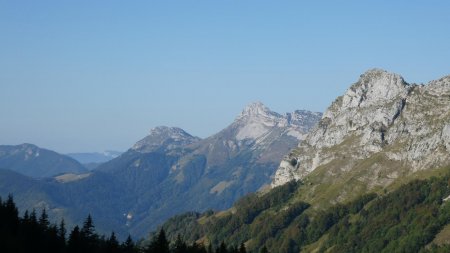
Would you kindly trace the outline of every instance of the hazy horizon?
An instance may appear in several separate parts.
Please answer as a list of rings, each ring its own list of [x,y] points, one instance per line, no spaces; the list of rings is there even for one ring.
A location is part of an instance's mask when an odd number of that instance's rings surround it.
[[[368,69],[379,68],[400,74],[410,83],[426,83],[450,74],[450,3],[446,1],[407,1],[364,3],[359,1],[320,3],[257,1],[210,1],[132,2],[110,1],[101,3],[86,1],[69,2],[51,1],[2,1],[0,5],[0,53],[0,114],[2,118],[0,126],[0,145],[30,143],[62,153],[83,152],[100,152],[104,150],[124,151],[147,134],[151,128],[161,125],[180,127],[189,133],[203,138],[213,134],[230,124],[245,106],[254,101],[261,101],[272,110],[281,113],[302,109],[323,112],[334,99],[340,95]]]

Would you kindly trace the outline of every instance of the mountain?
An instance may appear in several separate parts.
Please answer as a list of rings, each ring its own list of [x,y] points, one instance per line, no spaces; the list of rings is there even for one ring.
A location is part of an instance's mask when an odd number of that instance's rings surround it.
[[[84,153],[71,153],[65,154],[68,156],[76,160],[81,163],[85,167],[91,170],[96,168],[101,164],[105,162],[109,161],[121,155],[123,152],[118,151],[114,151],[108,150],[110,151],[106,151],[99,153],[100,152]]]
[[[179,236],[191,243],[210,244],[216,247],[224,242],[228,245],[238,245],[244,243],[249,252],[263,252],[264,247],[268,249],[264,252],[328,252],[332,253],[365,252],[449,252],[450,210],[450,191],[448,184],[450,177],[450,167],[446,167],[444,175],[424,180],[414,180],[392,191],[379,195],[373,193],[359,196],[352,201],[319,210],[314,206],[298,198],[298,192],[307,189],[307,185],[292,181],[277,187],[265,194],[254,194],[237,201],[231,210],[220,212],[206,212],[202,214],[192,212],[173,217],[162,225],[168,238],[173,241]],[[154,237],[154,232],[150,238]]]
[[[319,123],[302,143],[285,157],[278,168],[272,186],[277,186],[292,180],[302,179],[313,186],[324,185],[334,185],[325,189],[321,187],[312,187],[307,195],[312,196],[321,195],[320,201],[326,203],[346,200],[364,192],[380,189],[406,179],[415,172],[432,173],[431,170],[450,164],[450,103],[448,98],[450,94],[450,75],[425,85],[409,84],[400,75],[377,69],[372,69],[361,75],[360,79],[349,88],[343,96],[337,98],[326,111]]]
[[[253,103],[245,108],[233,123],[215,135],[202,140],[187,133],[179,128],[159,127],[152,129],[149,135],[135,144],[131,149],[119,157],[100,166],[98,170],[120,179],[123,184],[134,193],[138,202],[131,206],[127,213],[130,217],[127,223],[132,234],[143,235],[149,230],[173,215],[190,210],[222,209],[229,208],[236,199],[250,192],[256,191],[265,185],[269,185],[278,163],[284,153],[294,147],[306,136],[306,132],[320,119],[321,114],[304,111],[299,111],[282,115],[271,111],[261,103]]]
[[[449,241],[450,219],[448,212],[450,205],[449,199],[450,157],[449,147],[450,111],[450,75],[423,85],[407,83],[400,75],[377,69],[372,69],[363,74],[344,94],[336,99],[326,111],[319,122],[299,145],[283,158],[272,182],[272,190],[249,195],[237,201],[232,208],[222,212],[188,213],[172,218],[163,226],[171,238],[186,231],[192,231],[185,239],[217,245],[222,241],[231,245],[244,242],[249,250],[259,251],[264,246],[268,247],[270,252],[424,252],[448,252],[448,247],[440,251],[433,251],[430,244],[444,244]]]
[[[51,177],[59,174],[68,173],[74,173],[79,174],[87,171],[80,163],[71,158],[46,149],[43,149],[31,144],[23,144],[15,146],[9,145],[0,145],[0,168],[7,169],[35,178],[40,178]]]
[[[144,138],[136,143],[131,149],[135,151],[140,153],[163,152],[168,152],[175,149],[191,144],[200,140],[200,138],[192,136],[180,128],[174,127],[159,126],[151,130],[149,135]]]
[[[57,218],[59,213],[64,215],[69,224],[80,224],[89,212],[96,221],[97,227],[103,231],[114,230],[122,239],[130,233],[134,236],[141,237],[171,216],[190,210],[203,211],[210,209],[225,209],[230,207],[235,200],[246,194],[269,186],[278,164],[284,154],[296,146],[306,136],[306,132],[320,119],[321,114],[304,111],[298,111],[281,115],[271,111],[261,103],[253,103],[244,109],[232,124],[213,136],[203,139],[190,135],[180,128],[170,127],[158,127],[151,130],[148,136],[139,141],[123,154],[101,165],[91,173],[60,175],[50,180],[32,180],[35,190],[31,193],[25,188],[14,188],[8,181],[18,180],[15,174],[7,173],[0,174],[0,194],[6,195],[12,191],[20,209],[45,206],[49,212]]]
[[[121,155],[124,152],[116,151],[103,151],[105,152],[79,153],[71,153],[65,154],[68,156],[74,159],[83,164],[94,163],[103,163],[111,160]]]

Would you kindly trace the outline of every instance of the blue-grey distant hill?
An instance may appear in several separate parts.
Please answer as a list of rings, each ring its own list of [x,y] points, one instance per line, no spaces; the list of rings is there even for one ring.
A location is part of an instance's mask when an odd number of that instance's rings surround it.
[[[44,207],[56,217],[64,217],[68,223],[80,223],[89,212],[94,217],[98,228],[104,231],[113,230],[121,237],[131,234],[138,237],[143,236],[170,217],[186,211],[204,211],[208,209],[224,209],[230,207],[235,200],[248,193],[254,192],[269,185],[281,158],[304,139],[309,130],[320,120],[322,114],[306,111],[298,111],[281,115],[270,110],[261,103],[253,103],[244,109],[234,122],[215,135],[202,139],[195,137],[176,127],[158,127],[151,130],[149,134],[120,156],[102,164],[90,173],[60,175],[52,179],[37,181],[30,181],[9,172],[0,173],[0,194],[7,194],[9,189],[14,189],[13,193],[16,197],[19,207]],[[18,180],[32,184],[35,190],[31,193],[27,188],[15,187],[7,181]]]
[[[81,163],[85,167],[90,170],[97,168],[100,164],[107,162],[121,155],[124,152],[117,151],[113,151],[107,150],[109,151],[99,152],[93,152],[75,153],[71,153],[65,154],[68,156],[76,160]]]
[[[73,173],[78,174],[87,172],[87,169],[77,161],[67,156],[56,153],[56,152],[41,148],[31,144],[22,144],[20,145],[0,145],[0,168],[7,169],[17,172],[21,174],[35,178],[44,178],[66,173]]]
[[[75,153],[71,153],[65,154],[68,156],[74,159],[83,164],[94,163],[103,163],[111,160],[117,157],[123,153],[124,152],[116,151],[108,151],[110,150],[103,152],[93,152]]]

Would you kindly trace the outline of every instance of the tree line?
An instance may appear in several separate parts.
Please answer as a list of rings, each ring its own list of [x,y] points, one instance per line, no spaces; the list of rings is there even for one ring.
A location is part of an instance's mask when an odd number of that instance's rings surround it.
[[[222,242],[218,247],[214,248],[210,245],[206,247],[202,244],[195,243],[187,244],[179,235],[174,242],[170,242],[167,238],[165,232],[162,228],[157,235],[148,244],[136,244],[129,235],[124,242],[119,242],[114,232],[108,236],[100,235],[96,232],[92,217],[89,214],[81,226],[75,225],[71,231],[67,231],[64,219],[58,224],[51,224],[47,213],[45,209],[38,215],[35,210],[30,212],[26,211],[21,218],[19,215],[19,211],[11,195],[10,194],[4,202],[0,196],[0,252],[9,253],[9,252],[20,253],[38,252],[57,253],[167,253],[246,253],[246,249],[244,243],[237,246],[228,246]]]

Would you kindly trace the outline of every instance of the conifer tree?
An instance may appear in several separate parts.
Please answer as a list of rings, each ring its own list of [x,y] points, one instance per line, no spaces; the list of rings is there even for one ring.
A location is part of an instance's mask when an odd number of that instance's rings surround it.
[[[153,238],[152,242],[148,246],[145,250],[145,253],[169,253],[169,243],[167,240],[164,229],[161,229],[157,237]]]
[[[207,251],[207,253],[214,253],[212,246],[212,245],[213,244],[209,243]]]
[[[18,210],[13,200],[13,196],[12,195],[8,195],[8,197],[4,205],[3,221],[6,226],[10,228],[12,233],[15,234],[17,233],[19,224]]]
[[[66,247],[66,235],[67,231],[66,231],[64,219],[62,219],[58,228],[57,229],[56,242],[55,242],[58,246],[62,253],[63,252]]]
[[[41,213],[41,215],[38,221],[39,226],[45,230],[48,228],[50,223],[48,219],[48,215],[45,208],[44,208]]]
[[[85,238],[94,239],[92,238],[96,237],[95,230],[95,226],[94,226],[92,218],[90,214],[89,214],[85,221],[84,220],[83,226],[80,231],[80,235]]]
[[[123,242],[121,246],[122,250],[123,253],[133,253],[137,251],[136,248],[135,244],[132,239],[130,235],[129,235],[126,240],[127,241]]]
[[[59,226],[58,231],[58,236],[60,240],[65,242],[66,238],[66,234],[67,232],[65,227],[65,223],[64,219],[62,219]]]
[[[228,253],[228,250],[225,243],[224,242],[223,240],[220,245],[216,250],[216,253]]]
[[[83,251],[88,252],[94,252],[96,247],[98,247],[98,236],[95,232],[95,227],[91,215],[89,214],[85,221],[84,220],[83,226],[80,231],[81,247]]]
[[[261,248],[260,253],[269,253],[267,248],[264,244],[263,248]]]
[[[187,249],[187,247],[186,243],[182,240],[180,235],[178,234],[175,242],[173,248],[173,253],[185,253]]]
[[[116,253],[120,252],[119,242],[118,241],[116,237],[114,232],[112,232],[109,238],[106,243],[106,252],[111,253]]]
[[[37,225],[37,218],[36,211],[37,210],[33,209],[30,215],[30,223],[33,225]]]
[[[241,243],[240,247],[239,248],[239,253],[246,253],[246,249],[244,243]]]
[[[70,232],[69,238],[67,244],[67,249],[68,253],[75,253],[80,252],[81,248],[81,241],[80,230],[78,226],[75,226],[71,233]]]

